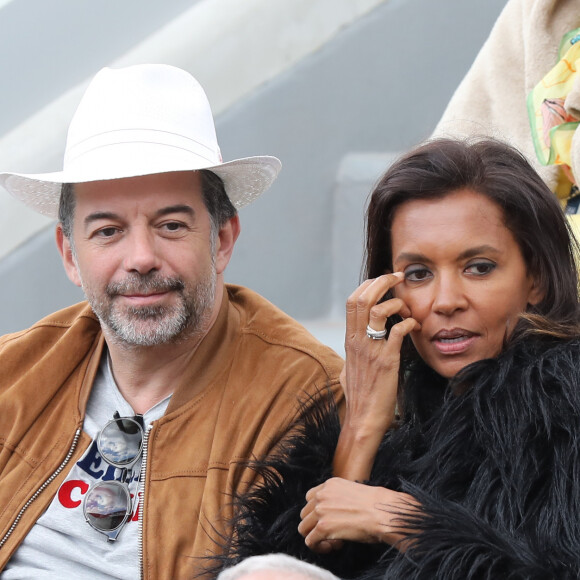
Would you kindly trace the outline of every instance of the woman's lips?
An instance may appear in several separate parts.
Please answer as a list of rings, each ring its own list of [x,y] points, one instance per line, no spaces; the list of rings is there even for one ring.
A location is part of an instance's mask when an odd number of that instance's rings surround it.
[[[449,330],[445,329],[438,332],[432,339],[434,345],[441,354],[449,355],[460,354],[468,350],[473,343],[477,340],[478,335],[464,329],[453,329]]]

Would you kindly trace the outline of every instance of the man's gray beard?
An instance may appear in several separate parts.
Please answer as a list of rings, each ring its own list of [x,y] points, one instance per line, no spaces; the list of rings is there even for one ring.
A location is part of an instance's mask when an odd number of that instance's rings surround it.
[[[92,308],[102,324],[110,330],[112,339],[128,346],[154,346],[163,344],[180,342],[202,332],[211,314],[215,300],[216,278],[215,268],[210,267],[204,277],[191,289],[187,289],[181,278],[161,278],[155,274],[140,275],[135,273],[121,283],[111,283],[105,288],[106,298],[99,300],[90,289],[83,285],[83,289]],[[173,306],[139,306],[120,308],[116,302],[116,296],[120,294],[162,292],[171,291],[176,293],[180,299],[178,304]]]

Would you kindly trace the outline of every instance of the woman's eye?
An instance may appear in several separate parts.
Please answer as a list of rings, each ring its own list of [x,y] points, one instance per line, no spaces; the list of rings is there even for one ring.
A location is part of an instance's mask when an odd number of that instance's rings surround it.
[[[405,280],[412,282],[416,282],[423,281],[432,277],[432,273],[429,269],[422,267],[414,267],[410,268],[406,268],[404,272],[405,276]]]
[[[482,276],[490,273],[496,268],[496,264],[489,262],[476,262],[478,263],[473,263],[467,266],[465,270],[468,273],[478,276]]]

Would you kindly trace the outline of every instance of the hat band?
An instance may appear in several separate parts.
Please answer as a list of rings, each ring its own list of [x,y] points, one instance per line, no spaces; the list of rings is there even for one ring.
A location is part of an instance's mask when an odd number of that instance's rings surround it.
[[[96,150],[104,147],[125,146],[132,144],[145,144],[161,146],[169,146],[189,152],[200,157],[211,164],[221,164],[221,157],[216,141],[213,148],[183,135],[159,130],[122,129],[98,134],[73,145],[67,145],[63,167],[65,171],[72,168],[80,158],[85,156]]]

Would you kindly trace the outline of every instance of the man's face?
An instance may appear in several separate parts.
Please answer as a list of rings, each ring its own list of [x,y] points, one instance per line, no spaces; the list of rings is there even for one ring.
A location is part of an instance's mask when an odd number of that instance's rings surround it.
[[[100,320],[109,339],[129,345],[152,346],[185,339],[205,332],[215,306],[216,275],[225,269],[223,257],[218,257],[219,264],[215,266],[221,237],[212,238],[210,217],[203,201],[199,174],[192,172],[169,173],[75,185],[75,210],[72,234],[74,245],[67,265],[66,250],[67,241],[63,240],[65,267],[71,280],[82,287],[90,304]]]

